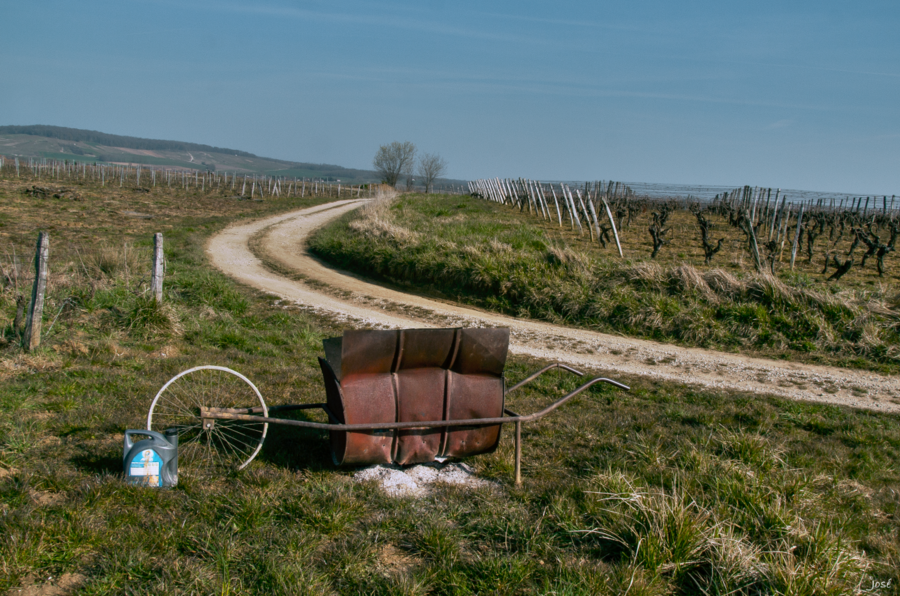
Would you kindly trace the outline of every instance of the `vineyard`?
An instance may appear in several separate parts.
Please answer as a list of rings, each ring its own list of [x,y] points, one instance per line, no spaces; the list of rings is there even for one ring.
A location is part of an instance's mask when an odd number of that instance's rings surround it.
[[[810,266],[802,269],[812,272],[815,265],[821,264],[821,274],[829,281],[838,281],[856,266],[859,271],[872,262],[879,277],[884,278],[886,271],[885,258],[893,252],[900,227],[895,209],[895,197],[858,197],[845,205],[846,199],[800,203],[789,202],[786,194],[779,199],[780,190],[745,187],[718,195],[711,201],[701,202],[690,198],[662,200],[636,196],[628,186],[616,182],[587,184],[573,192],[567,184],[560,184],[558,197],[555,186],[529,180],[493,180],[470,181],[469,189],[473,195],[524,210],[545,220],[556,220],[561,228],[565,221],[605,247],[614,240],[620,256],[624,256],[619,232],[636,224],[646,229],[650,239],[650,259],[656,259],[663,247],[674,244],[676,222],[694,218],[705,265],[709,265],[724,246],[745,251],[757,271],[777,274],[786,261],[793,272],[799,256]],[[718,217],[723,226],[738,233],[739,241],[725,233],[716,240],[711,219]],[[690,216],[677,217],[678,211],[689,212]],[[679,250],[688,240],[681,236]],[[553,198],[553,210],[548,198]]]
[[[406,195],[390,203],[376,203],[317,233],[309,247],[318,255],[344,269],[507,314],[685,345],[893,372],[900,369],[900,293],[897,260],[890,257],[898,226],[888,212],[844,209],[792,204],[743,189],[706,203],[690,200],[659,200],[622,193],[547,186],[524,182],[508,194],[475,193],[471,197]]]
[[[179,168],[150,168],[129,164],[93,164],[64,160],[30,159],[21,161],[17,158],[10,159],[0,156],[0,174],[9,178],[53,183],[66,182],[77,182],[83,184],[96,184],[103,188],[137,189],[146,192],[151,188],[220,194],[229,198],[254,200],[268,198],[311,197],[358,198],[371,184],[350,186],[323,180],[280,176],[243,175],[236,173],[194,170]],[[39,195],[59,193],[58,189],[51,190],[35,186],[33,192]]]

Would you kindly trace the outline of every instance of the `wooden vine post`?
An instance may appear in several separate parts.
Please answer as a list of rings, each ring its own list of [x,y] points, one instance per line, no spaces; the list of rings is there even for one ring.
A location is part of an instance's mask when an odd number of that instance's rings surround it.
[[[49,233],[40,231],[38,238],[35,257],[35,277],[31,300],[26,321],[24,341],[24,347],[28,352],[39,347],[41,338],[43,308],[48,276],[49,242]]]
[[[594,205],[589,194],[588,193],[586,197],[587,204],[590,210],[590,213],[593,219],[594,224],[596,228],[598,240],[600,238],[601,234],[600,224],[599,223]]]
[[[154,249],[152,270],[151,277],[151,291],[157,303],[162,303],[163,297],[164,258],[163,253],[163,236],[161,232],[154,234]]]
[[[804,209],[804,205],[802,203],[800,209],[797,219],[797,227],[793,244],[791,254],[791,258],[790,265],[791,271],[793,271],[800,238],[802,229],[802,221]]]
[[[590,215],[588,211],[582,198],[581,191],[578,189],[576,189],[577,196],[579,200],[580,207],[585,218],[588,229],[590,234],[591,242],[595,241],[594,240],[594,229],[591,225],[591,220]]]
[[[746,228],[745,230],[747,234],[752,258],[758,272],[763,272],[765,268],[764,260],[760,253],[758,243],[753,224],[753,215],[749,212],[745,210],[744,215],[744,224]],[[792,269],[796,250],[796,245],[792,257]]]
[[[616,243],[620,258],[624,258],[622,249],[614,219],[609,206],[605,198],[601,197],[604,206],[610,222]]]

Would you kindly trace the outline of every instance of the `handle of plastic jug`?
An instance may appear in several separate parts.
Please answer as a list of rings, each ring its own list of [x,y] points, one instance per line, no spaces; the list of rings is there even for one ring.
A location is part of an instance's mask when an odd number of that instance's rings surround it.
[[[130,438],[134,435],[138,435],[154,438],[160,438],[160,434],[153,431],[145,430],[125,430],[125,434],[124,441],[126,450],[131,448],[135,442]]]

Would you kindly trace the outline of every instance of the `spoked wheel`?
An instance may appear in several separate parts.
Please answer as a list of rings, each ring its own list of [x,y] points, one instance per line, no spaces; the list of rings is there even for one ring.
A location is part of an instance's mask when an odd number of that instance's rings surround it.
[[[177,428],[179,436],[178,454],[179,466],[189,472],[198,473],[241,469],[248,465],[260,451],[267,432],[268,424],[261,422],[204,418],[204,413],[216,411],[267,417],[268,411],[260,392],[251,381],[236,371],[221,366],[199,366],[180,373],[167,382],[160,390],[152,402],[147,421],[147,429],[161,432],[169,428]]]

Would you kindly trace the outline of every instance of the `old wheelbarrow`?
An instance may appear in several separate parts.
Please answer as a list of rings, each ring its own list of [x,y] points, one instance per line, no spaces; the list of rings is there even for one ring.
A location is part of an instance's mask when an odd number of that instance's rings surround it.
[[[521,425],[543,417],[594,384],[606,383],[628,390],[624,384],[605,378],[592,379],[540,411],[522,416],[505,408],[506,395],[550,370],[559,369],[583,376],[579,371],[562,364],[550,364],[507,389],[503,373],[508,351],[509,329],[492,328],[355,331],[345,331],[343,337],[324,340],[325,359],[319,358],[326,388],[326,403],[267,406],[255,384],[238,372],[220,366],[200,366],[181,372],[165,384],[154,399],[147,418],[148,430],[179,428],[180,467],[245,468],[260,451],[270,423],[329,431],[332,457],[336,465],[359,466],[382,463],[415,464],[446,457],[459,458],[493,451],[499,443],[501,425],[515,424],[515,481],[521,482]],[[328,423],[271,417],[276,412],[319,408],[328,416]]]

